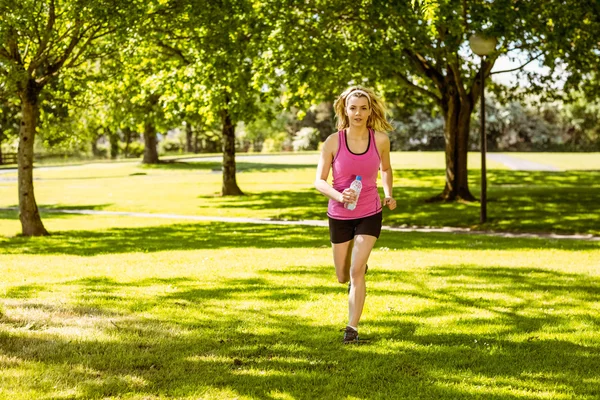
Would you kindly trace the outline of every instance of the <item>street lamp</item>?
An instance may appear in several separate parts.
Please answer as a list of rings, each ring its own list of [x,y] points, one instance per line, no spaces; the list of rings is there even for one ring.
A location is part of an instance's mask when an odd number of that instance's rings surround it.
[[[480,116],[481,122],[480,126],[481,156],[481,190],[480,223],[484,224],[487,220],[487,192],[486,163],[486,158],[487,144],[485,126],[485,105],[484,90],[485,84],[484,61],[484,57],[490,54],[494,51],[497,44],[496,38],[479,34],[474,34],[469,39],[471,50],[481,58],[480,76],[481,82],[481,96]]]

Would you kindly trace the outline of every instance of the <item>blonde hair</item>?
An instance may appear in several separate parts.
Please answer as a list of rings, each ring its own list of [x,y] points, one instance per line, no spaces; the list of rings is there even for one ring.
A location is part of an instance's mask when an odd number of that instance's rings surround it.
[[[334,108],[337,118],[337,126],[338,130],[342,130],[350,126],[349,119],[345,111],[347,100],[351,97],[363,97],[367,98],[371,113],[367,120],[367,127],[379,131],[384,132],[393,130],[392,125],[386,120],[386,107],[384,103],[376,94],[372,89],[360,86],[352,86],[345,91],[338,97],[334,103]]]

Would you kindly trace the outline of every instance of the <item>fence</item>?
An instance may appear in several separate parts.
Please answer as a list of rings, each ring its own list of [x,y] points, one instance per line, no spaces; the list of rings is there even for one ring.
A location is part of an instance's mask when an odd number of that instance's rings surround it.
[[[17,153],[0,153],[0,164],[17,164]]]

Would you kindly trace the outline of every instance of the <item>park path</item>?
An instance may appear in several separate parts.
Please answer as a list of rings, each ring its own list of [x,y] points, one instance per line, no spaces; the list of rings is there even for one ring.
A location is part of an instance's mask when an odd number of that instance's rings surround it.
[[[324,220],[285,220],[233,217],[205,216],[176,214],[154,213],[130,212],[113,211],[91,210],[71,210],[49,209],[40,209],[41,212],[48,213],[56,213],[90,215],[121,216],[177,220],[211,222],[242,223],[276,225],[291,225],[328,227],[328,221]],[[399,232],[442,233],[480,235],[509,238],[526,238],[559,239],[592,241],[596,241],[600,242],[600,236],[596,236],[589,234],[565,234],[543,233],[516,233],[472,230],[468,228],[446,227],[402,227],[388,226],[384,225],[381,230]],[[17,207],[11,207],[7,208],[0,208],[0,210],[7,210],[18,211]]]
[[[487,157],[491,160],[498,162],[503,164],[512,170],[525,171],[561,171],[561,169],[549,164],[544,164],[527,160],[522,159],[512,156],[506,154],[492,153],[487,153]]]

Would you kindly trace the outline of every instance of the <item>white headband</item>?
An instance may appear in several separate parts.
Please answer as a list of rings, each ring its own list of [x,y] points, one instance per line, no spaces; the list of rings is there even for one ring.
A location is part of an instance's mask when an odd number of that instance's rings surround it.
[[[364,95],[368,100],[370,106],[371,102],[371,99],[368,93],[364,91],[359,89],[354,89],[356,90],[353,90],[349,93],[348,94],[345,99],[345,106],[348,98],[354,93],[358,93]]]

